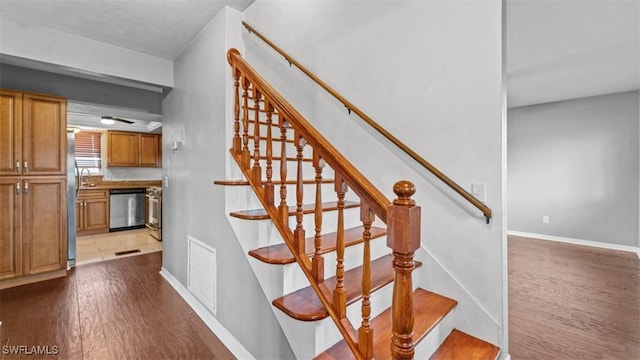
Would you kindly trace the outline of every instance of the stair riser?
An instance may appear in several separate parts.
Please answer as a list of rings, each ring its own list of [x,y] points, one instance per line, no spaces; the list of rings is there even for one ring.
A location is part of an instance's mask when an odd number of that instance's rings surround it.
[[[454,327],[456,316],[456,309],[454,308],[451,312],[429,332],[415,348],[415,359],[428,359],[438,348],[447,337],[453,329]]]
[[[370,298],[371,306],[371,320],[390,307],[393,293],[393,283],[391,283],[372,293]],[[355,303],[347,307],[347,316],[353,325],[353,326],[357,328],[361,326],[362,318],[362,313],[361,309],[362,305],[362,300],[360,300]]]
[[[329,345],[326,341],[333,339],[339,340],[341,337],[333,321],[329,318],[320,321],[312,322],[306,322],[295,320],[274,307],[276,317],[297,359],[311,359],[314,357]]]
[[[310,286],[306,278],[296,263],[281,265],[285,268],[283,281],[284,285],[284,293],[287,294],[308,286]],[[359,244],[345,248],[345,262],[344,260],[345,271],[362,265],[364,244]],[[386,237],[381,237],[371,241],[371,248],[372,260],[381,257],[390,253],[390,249],[386,247]],[[332,252],[324,255],[325,267],[324,265],[325,278],[329,278],[335,276],[336,270],[336,253]]]

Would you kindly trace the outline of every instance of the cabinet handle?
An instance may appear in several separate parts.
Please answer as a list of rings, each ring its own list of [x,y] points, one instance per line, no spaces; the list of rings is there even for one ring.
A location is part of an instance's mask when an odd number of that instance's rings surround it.
[[[24,171],[26,174],[28,171],[28,163],[25,159],[24,163],[24,167],[23,165]]]
[[[20,195],[20,184],[18,181],[16,184],[16,195]]]
[[[20,173],[20,162],[21,161],[17,160],[16,161],[15,169],[16,173]]]
[[[23,190],[24,195],[28,195],[28,182],[25,182],[24,185],[24,192]]]

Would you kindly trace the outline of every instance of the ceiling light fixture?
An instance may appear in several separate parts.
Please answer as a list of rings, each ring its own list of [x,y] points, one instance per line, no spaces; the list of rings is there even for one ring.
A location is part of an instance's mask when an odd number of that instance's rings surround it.
[[[111,125],[115,124],[115,123],[114,119],[111,119],[103,117],[100,121],[103,124],[107,125]]]

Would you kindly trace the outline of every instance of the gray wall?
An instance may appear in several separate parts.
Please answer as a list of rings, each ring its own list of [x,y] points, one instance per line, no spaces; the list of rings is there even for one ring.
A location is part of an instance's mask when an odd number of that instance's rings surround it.
[[[509,230],[519,231],[630,246],[638,246],[639,193],[639,91],[608,95],[509,109],[508,114],[508,168]],[[549,216],[549,224],[543,224],[542,216]]]
[[[213,179],[225,179],[225,157],[229,155],[225,143],[225,106],[232,106],[225,96],[231,93],[227,80],[231,78],[230,68],[226,61],[226,51],[229,46],[241,47],[241,13],[228,7],[219,13],[197,38],[174,62],[175,86],[166,97],[163,103],[163,174],[168,180],[163,187],[163,266],[187,288],[187,258],[188,236],[194,237],[217,250],[217,319],[227,329],[255,356],[262,359],[291,359],[293,355],[265,296],[229,224],[225,211],[225,192],[223,187],[213,186]],[[179,150],[171,150],[170,145],[173,141],[181,141],[183,145]]]
[[[32,92],[57,95],[65,97],[69,100],[134,109],[161,115],[163,94],[158,92],[74,77],[4,64],[0,64],[0,87]]]
[[[498,344],[507,353],[506,309],[506,227],[503,223],[503,153],[506,149],[506,136],[503,132],[502,101],[502,51],[502,1],[290,1],[256,0],[244,13],[245,20],[369,115],[377,122],[468,190],[473,182],[487,185],[487,205],[493,209],[493,219],[488,225],[480,212],[380,136],[371,132],[356,115],[348,114],[345,108],[256,38],[245,31],[243,56],[376,186],[391,199],[393,183],[401,179],[414,181],[417,191],[414,198],[422,208],[422,245],[454,279],[442,279],[442,283],[459,283],[493,320],[463,315],[460,305],[457,315],[461,328]],[[434,273],[427,274],[424,266],[422,277],[435,278]]]

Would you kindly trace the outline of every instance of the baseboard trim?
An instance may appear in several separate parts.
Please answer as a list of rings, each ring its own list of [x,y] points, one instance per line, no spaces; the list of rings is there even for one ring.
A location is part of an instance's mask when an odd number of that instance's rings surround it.
[[[630,252],[634,252],[640,259],[640,247],[631,246],[614,244],[598,242],[594,241],[570,238],[543,234],[539,234],[509,230],[507,233],[510,235],[526,237],[544,240],[560,242],[578,245],[602,248],[612,250]]]
[[[246,359],[255,360],[255,357],[228,331],[203,304],[180,283],[166,268],[162,267],[160,274],[179,294],[211,330],[238,359]]]

